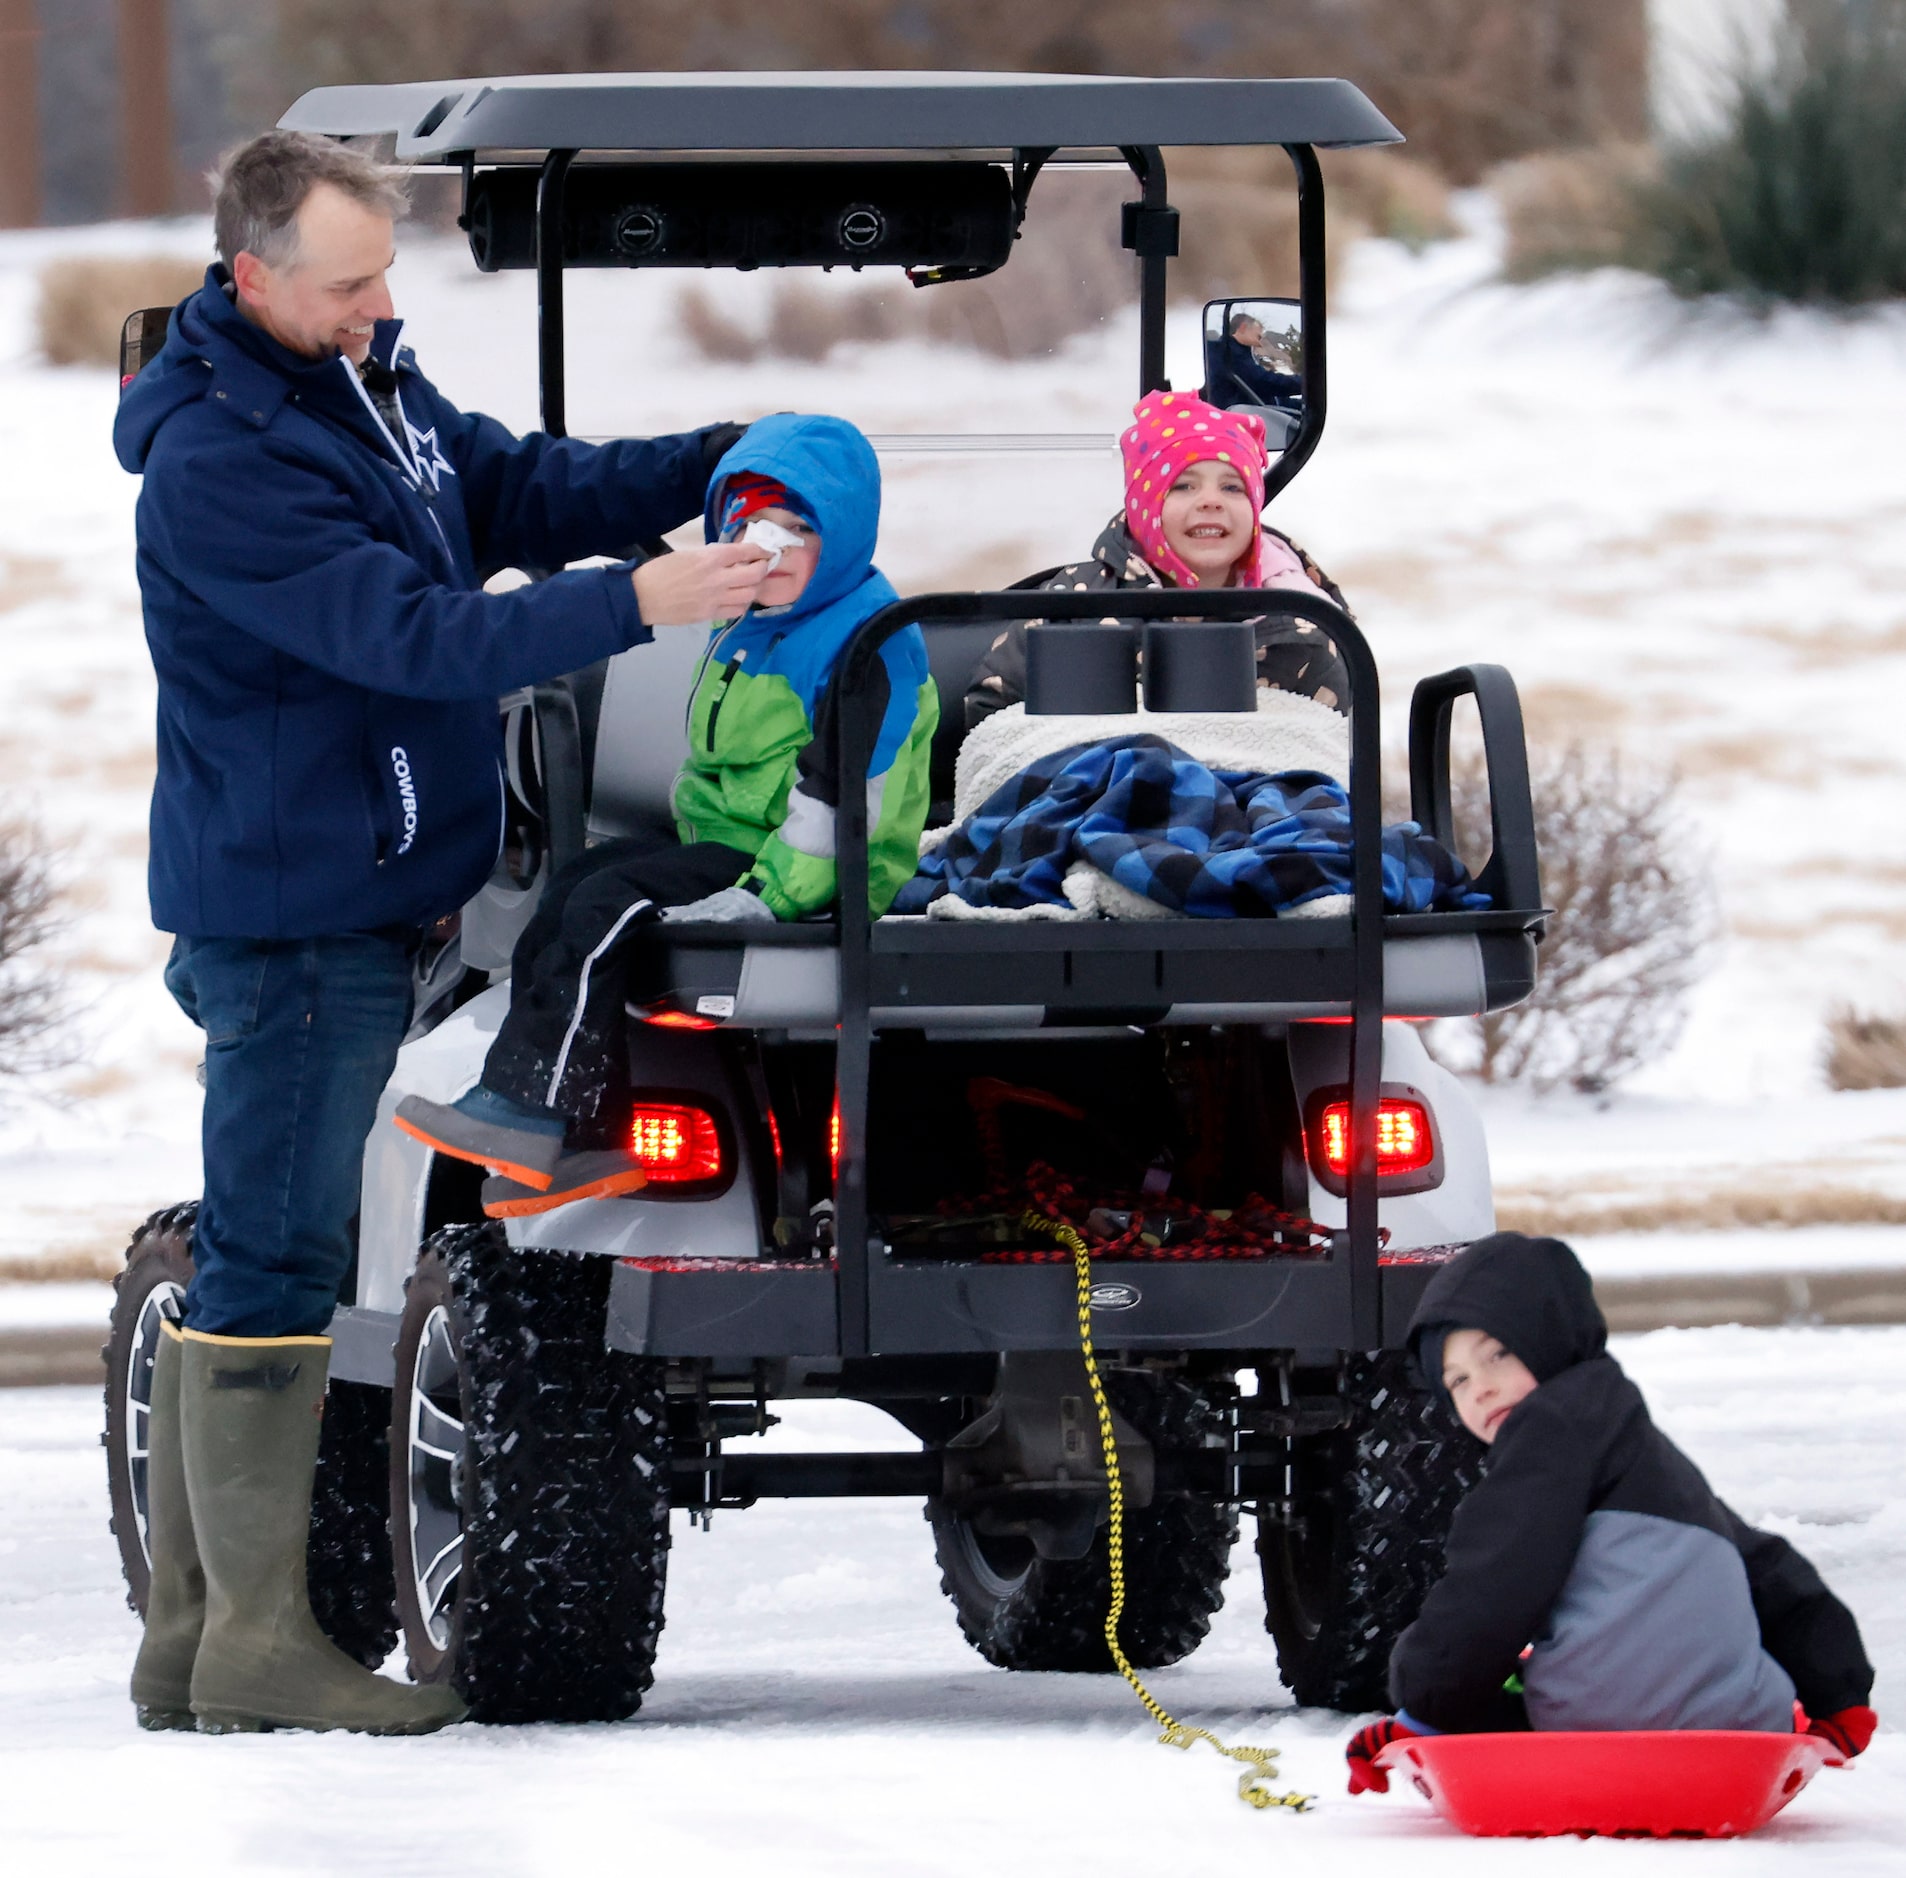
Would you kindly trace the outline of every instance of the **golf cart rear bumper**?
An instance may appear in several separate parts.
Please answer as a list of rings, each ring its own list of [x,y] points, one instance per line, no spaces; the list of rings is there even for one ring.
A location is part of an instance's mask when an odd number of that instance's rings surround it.
[[[1094,1335],[1103,1346],[1128,1351],[1237,1350],[1345,1347],[1350,1323],[1347,1267],[1342,1260],[1293,1258],[1258,1261],[1135,1262],[1101,1266],[1096,1285],[1106,1304],[1093,1312]],[[838,1276],[831,1263],[795,1264],[765,1261],[698,1268],[691,1260],[668,1264],[619,1261],[611,1282],[605,1340],[610,1348],[648,1356],[722,1358],[832,1357],[842,1354]],[[871,1355],[911,1356],[1063,1348],[1077,1340],[1074,1276],[1069,1264],[1026,1265],[893,1260],[878,1254],[870,1298]],[[1435,1269],[1461,1248],[1445,1247],[1396,1254],[1379,1268],[1383,1343],[1399,1346],[1411,1314]]]

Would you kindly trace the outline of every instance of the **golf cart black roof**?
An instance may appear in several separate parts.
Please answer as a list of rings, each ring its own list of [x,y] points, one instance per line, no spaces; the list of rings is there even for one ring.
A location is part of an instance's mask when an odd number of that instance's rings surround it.
[[[1205,79],[902,71],[828,73],[655,73],[528,76],[314,89],[289,107],[280,127],[340,137],[393,136],[398,162],[452,162],[476,153],[540,155],[554,149],[612,152],[1004,152],[1034,148],[1107,152],[1134,145],[1301,145],[1347,147],[1401,142],[1401,135],[1353,84],[1340,79]]]

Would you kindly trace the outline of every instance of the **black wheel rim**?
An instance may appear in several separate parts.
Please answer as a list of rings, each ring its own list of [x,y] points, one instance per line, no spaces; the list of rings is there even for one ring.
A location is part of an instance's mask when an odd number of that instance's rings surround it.
[[[147,1292],[132,1331],[130,1355],[125,1378],[122,1426],[125,1430],[127,1481],[134,1510],[138,1543],[148,1572],[150,1568],[149,1519],[149,1466],[153,1372],[164,1322],[178,1323],[182,1315],[184,1287],[169,1279],[161,1279]]]
[[[1286,1475],[1291,1504],[1290,1517],[1275,1529],[1267,1554],[1277,1583],[1282,1618],[1305,1644],[1316,1641],[1327,1621],[1335,1545],[1335,1515],[1328,1489],[1320,1484],[1314,1455],[1293,1456]]]
[[[953,1523],[961,1561],[977,1588],[996,1602],[1010,1598],[1024,1584],[1036,1555],[1029,1539],[1007,1536],[991,1536],[980,1533],[968,1519],[958,1518]]]
[[[460,1408],[458,1356],[447,1310],[440,1304],[432,1309],[419,1336],[410,1382],[406,1438],[406,1516],[410,1541],[411,1593],[423,1629],[437,1650],[449,1649],[460,1582],[463,1541],[461,1490],[464,1467],[464,1427]]]

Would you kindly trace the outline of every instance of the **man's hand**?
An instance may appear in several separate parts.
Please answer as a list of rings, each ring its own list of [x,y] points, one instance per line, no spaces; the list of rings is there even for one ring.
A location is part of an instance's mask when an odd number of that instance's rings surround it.
[[[716,543],[657,556],[635,569],[631,579],[644,623],[652,627],[691,625],[735,618],[752,602],[771,565],[771,556],[751,543]]]
[[[700,446],[704,475],[710,478],[722,458],[745,433],[747,426],[738,422],[728,421],[708,426],[702,433]]]
[[[1857,1706],[1844,1709],[1828,1717],[1808,1719],[1805,1731],[1826,1740],[1843,1757],[1850,1759],[1861,1753],[1869,1743],[1877,1725],[1877,1714],[1869,1707]]]
[[[1367,1791],[1388,1792],[1388,1771],[1375,1765],[1375,1757],[1382,1749],[1398,1739],[1414,1738],[1417,1731],[1393,1718],[1387,1717],[1360,1728],[1345,1749],[1349,1772],[1349,1791],[1352,1795]]]

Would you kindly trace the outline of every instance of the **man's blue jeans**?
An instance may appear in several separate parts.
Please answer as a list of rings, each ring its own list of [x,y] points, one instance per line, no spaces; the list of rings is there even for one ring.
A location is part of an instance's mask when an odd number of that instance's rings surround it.
[[[409,1020],[415,938],[403,933],[364,933],[296,940],[177,939],[165,975],[166,987],[205,1033],[204,1192],[194,1242],[195,1275],[186,1300],[185,1323],[204,1333],[260,1338],[323,1333],[352,1260],[364,1145]]]

